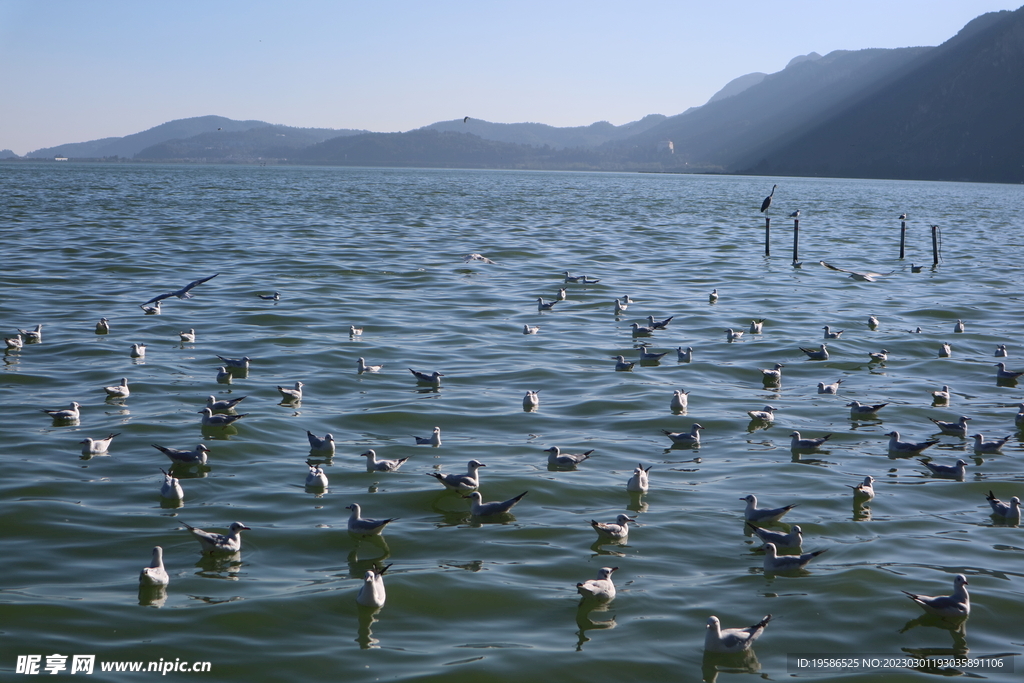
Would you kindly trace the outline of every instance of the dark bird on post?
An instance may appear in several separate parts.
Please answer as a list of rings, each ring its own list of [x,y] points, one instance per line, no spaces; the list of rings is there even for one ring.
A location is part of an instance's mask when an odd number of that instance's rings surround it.
[[[775,189],[777,188],[777,185],[773,185],[772,191],[770,195],[766,197],[762,203],[760,211],[765,212],[771,205]]]

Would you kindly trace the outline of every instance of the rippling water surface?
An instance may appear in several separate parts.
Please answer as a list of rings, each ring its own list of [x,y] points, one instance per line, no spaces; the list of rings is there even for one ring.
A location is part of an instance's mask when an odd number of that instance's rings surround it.
[[[3,335],[43,323],[43,342],[3,356],[0,598],[2,670],[11,673],[19,654],[97,654],[97,660],[209,660],[213,674],[172,674],[176,680],[279,681],[751,680],[751,674],[787,678],[787,655],[1024,653],[1024,530],[992,519],[984,495],[1024,496],[1023,446],[1013,420],[1024,389],[996,383],[994,347],[1008,344],[1010,369],[1024,370],[1022,190],[1018,186],[784,178],[775,196],[772,257],[765,258],[760,203],[772,180],[740,177],[348,169],[66,165],[0,165]],[[766,575],[737,500],[750,492],[768,506],[800,504],[783,520],[803,527],[804,550],[829,549],[799,575]],[[968,440],[947,436],[925,454],[944,464],[968,460],[967,481],[933,479],[915,459],[888,457],[886,431],[919,441],[936,434],[929,417],[951,420],[963,414],[987,437],[1013,435],[1001,454],[975,457]],[[479,458],[486,501],[530,491],[509,519],[471,519],[467,502],[425,474],[460,470]],[[704,624],[714,613],[729,627],[750,624],[775,614],[752,659],[703,659]],[[899,591],[947,595],[958,572],[968,576],[974,610],[962,630],[928,618]],[[202,441],[212,450],[206,470],[181,470],[184,505],[160,503],[160,468],[170,464],[151,444],[190,449]],[[670,354],[659,363],[616,373],[611,355],[638,356],[629,325],[648,316],[676,318],[647,341]],[[235,519],[249,526],[240,557],[206,560],[182,523],[223,531]],[[307,430],[338,439],[325,495],[306,491]],[[619,594],[606,610],[579,608],[575,585],[614,565]],[[202,430],[198,412],[208,395],[246,397],[237,428]],[[354,603],[363,572],[387,562],[388,603],[376,615]],[[159,544],[172,580],[165,596],[139,593],[136,575]],[[371,517],[398,517],[379,542],[358,540],[345,530],[351,502]],[[624,511],[639,517],[626,545],[597,545],[589,520],[611,521]],[[167,299],[161,316],[145,316],[139,303],[214,272],[190,300]],[[595,452],[577,471],[548,471],[545,448]],[[846,330],[827,361],[808,361],[797,347],[819,345],[824,324]],[[553,312],[537,313],[536,297],[553,298],[566,270],[601,280],[595,285],[572,284]],[[253,358],[249,376],[217,384],[218,355]],[[824,451],[793,455],[788,442],[793,429],[810,436],[834,434]],[[410,458],[397,473],[367,473],[359,454],[370,448],[384,458]],[[705,427],[700,448],[672,448],[661,430],[688,430],[695,421]],[[72,402],[83,405],[80,425],[53,424],[40,410]],[[941,672],[851,672],[843,680],[921,680]],[[108,456],[81,458],[78,441],[118,433]],[[628,494],[624,485],[637,463],[652,467],[649,494]],[[877,499],[858,510],[847,486],[875,476]],[[846,402],[888,403],[875,420],[851,422]],[[873,284],[819,267],[820,258],[844,267],[888,274]],[[790,210],[801,209],[801,268],[792,267]],[[753,318],[766,318],[764,332],[727,344],[724,329],[746,329]],[[745,413],[769,404],[779,408],[775,425],[759,429]],[[438,390],[416,385],[407,368],[445,373]],[[301,404],[283,405],[275,386],[305,382]],[[103,389],[125,376],[133,393],[124,401],[105,400]],[[930,223],[941,225],[942,263],[931,270]],[[759,369],[785,363],[781,388],[764,387]],[[673,415],[669,399],[678,387],[690,391],[688,413]],[[897,260],[901,212],[909,212],[907,259]],[[932,406],[930,393],[947,383],[955,394],[949,406]],[[96,672],[96,680],[148,680],[152,675]],[[385,365],[380,374],[356,374],[356,358]],[[816,383],[840,380],[840,396],[817,395]],[[540,389],[540,410],[523,411],[526,390]],[[439,425],[441,447],[413,445]],[[619,319],[611,309],[622,294],[636,300]],[[695,348],[692,363],[676,362],[678,346]],[[128,357],[136,341],[149,347],[144,361]],[[869,351],[889,350],[886,364],[869,364]],[[1019,680],[1019,674],[985,671],[989,680]],[[195,344],[178,344],[178,331],[196,330]],[[93,332],[101,315],[112,321],[109,335]],[[462,263],[474,251],[498,264]],[[937,357],[942,342],[952,344],[952,358]],[[256,298],[277,290],[279,303]]]

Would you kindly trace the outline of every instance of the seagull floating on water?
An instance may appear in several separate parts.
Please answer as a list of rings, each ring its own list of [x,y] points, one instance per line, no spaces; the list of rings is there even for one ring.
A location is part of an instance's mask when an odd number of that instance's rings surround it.
[[[906,591],[901,591],[927,612],[942,617],[949,617],[961,619],[969,616],[970,610],[969,594],[966,588],[968,582],[964,574],[958,574],[954,581],[954,593],[948,596],[928,596],[910,593]]]
[[[831,331],[830,325],[826,325],[823,327],[824,333],[824,339],[839,339],[845,330],[840,330],[835,332]]]
[[[773,573],[794,571],[802,569],[812,560],[827,551],[827,549],[819,550],[795,556],[778,556],[776,546],[771,543],[766,543],[764,547],[766,552],[763,562],[763,568],[765,573]]]
[[[966,474],[966,467],[968,463],[962,459],[958,459],[955,465],[951,466],[942,465],[921,459],[918,461],[928,468],[934,475],[945,478],[955,478],[963,481]]]
[[[216,379],[218,383],[232,383],[233,377],[232,373],[225,367],[219,367]]]
[[[995,353],[995,357],[1008,357],[1007,346],[1006,344],[1001,344],[997,346]]]
[[[183,450],[168,448],[153,444],[152,446],[164,454],[174,463],[179,463],[189,465],[206,465],[208,457],[209,449],[204,444],[200,443],[194,450]]]
[[[757,319],[751,321],[749,329],[749,333],[754,334],[761,334],[763,330],[763,325],[766,319]]]
[[[938,354],[939,358],[940,357],[946,358],[951,357],[951,345],[947,343],[943,343],[940,347]]]
[[[948,422],[929,417],[929,418],[939,429],[942,433],[966,438],[967,424],[965,424],[973,418],[961,416],[957,422]]]
[[[217,355],[217,358],[221,360],[226,368],[234,368],[248,370],[250,365],[251,359],[246,356],[239,359],[227,358]]]
[[[217,400],[214,395],[209,395],[207,401],[207,407],[213,411],[225,411],[234,409],[239,403],[247,398],[247,396],[243,396],[236,398],[220,400]]]
[[[539,331],[539,326],[532,326],[524,324],[523,329],[523,335],[537,334]]]
[[[1024,371],[1020,372],[1010,371],[1006,370],[1005,362],[1001,362],[996,364],[998,368],[997,375],[997,379],[1008,380],[1015,380],[1024,375]]]
[[[359,535],[368,536],[381,534],[386,525],[399,518],[392,518],[381,520],[366,518],[362,518],[360,505],[354,503],[344,508],[352,510],[347,527],[349,532]]]
[[[364,575],[364,581],[357,594],[356,601],[357,603],[366,607],[379,608],[385,604],[386,598],[386,592],[383,579],[383,575],[392,564],[389,564],[378,570],[374,568],[366,571]]]
[[[305,487],[313,489],[326,489],[328,486],[328,479],[321,466],[317,464],[315,465],[308,465],[309,471],[305,480]]]
[[[948,385],[943,385],[941,390],[931,392],[934,403],[947,403],[951,400],[952,393]]]
[[[615,371],[626,371],[630,370],[634,367],[636,363],[631,361],[626,361],[622,355],[618,355],[611,358],[616,359]]]
[[[670,405],[670,409],[675,412],[681,412],[686,410],[688,406],[688,396],[690,392],[687,392],[683,390],[675,390]]]
[[[567,291],[565,287],[561,287],[558,291],[556,298],[557,301],[563,301],[567,300]]]
[[[588,276],[584,275],[580,281],[583,284],[597,284],[602,280],[598,279],[589,278]]]
[[[618,515],[615,523],[602,523],[595,520],[591,520],[591,525],[601,539],[608,539],[618,541],[622,541],[627,539],[629,531],[628,522],[635,522],[635,519],[623,514]]]
[[[104,387],[104,391],[108,394],[108,398],[126,398],[131,394],[128,386],[128,382],[126,378],[122,378],[119,385]]]
[[[826,384],[823,382],[819,382],[817,388],[818,394],[828,394],[833,395],[837,394],[843,379],[840,379],[835,382],[830,384]]]
[[[705,429],[697,423],[693,423],[689,432],[672,432],[662,429],[663,433],[671,439],[674,444],[679,445],[686,445],[695,446],[700,444],[700,430]]]
[[[349,332],[350,336],[359,336],[363,334],[363,328],[358,328],[354,326],[350,325]]]
[[[614,315],[619,315],[623,313],[623,312],[627,310],[628,306],[627,304],[621,303],[619,299],[615,299],[614,310]]]
[[[811,360],[829,360],[829,355],[826,346],[823,342],[818,349],[799,347],[808,357]]]
[[[267,295],[261,294],[258,295],[260,299],[264,300],[273,301],[279,301],[281,297],[280,298],[280,293],[275,291],[271,294]]]
[[[441,372],[435,371],[429,374],[427,373],[417,371],[409,368],[410,371],[419,383],[427,384],[435,386],[440,386],[441,382],[440,378],[444,376]]]
[[[161,546],[154,546],[152,553],[152,559],[150,564],[142,569],[140,573],[139,580],[140,585],[145,586],[167,586],[169,583],[169,576],[165,568],[163,561],[163,550]]]
[[[574,468],[585,460],[589,458],[594,451],[593,449],[580,454],[561,453],[560,448],[555,445],[543,451],[548,453],[548,464],[552,466],[566,468]]]
[[[874,478],[870,476],[866,476],[861,484],[855,486],[849,485],[845,485],[853,490],[854,499],[864,501],[873,499],[875,495],[873,487]]]
[[[174,500],[183,500],[184,493],[179,481],[180,480],[161,468],[160,469],[164,476],[164,480],[161,486],[160,495],[162,498]]]
[[[794,431],[790,434],[791,440],[791,450],[812,450],[820,448],[824,443],[832,437],[832,434],[826,434],[825,436],[816,438],[802,438],[799,431]]]
[[[924,450],[939,443],[938,439],[921,442],[916,442],[900,441],[900,436],[899,432],[894,430],[885,435],[890,437],[888,444],[888,450],[890,454],[904,456],[918,455]]]
[[[654,332],[654,328],[650,327],[642,326],[635,322],[631,324],[633,336],[649,336]]]
[[[560,301],[556,300],[546,303],[542,297],[537,297],[538,311],[543,311],[552,310],[555,305]]]
[[[725,330],[727,341],[731,342],[738,341],[743,336],[744,332],[742,331],[734,331],[731,327]]]
[[[431,436],[426,438],[413,436],[417,445],[430,445],[436,447],[441,445],[440,428],[439,426],[435,426]]]
[[[990,440],[986,441],[983,435],[979,433],[970,436],[974,439],[974,450],[975,454],[992,453],[1000,452],[1002,447],[1008,442],[1011,436],[1009,436],[999,439]]]
[[[161,315],[161,301],[157,301],[151,306],[145,304],[139,305],[146,315]]]
[[[141,305],[146,305],[172,297],[176,297],[180,299],[187,299],[192,298],[191,289],[216,277],[219,273],[204,278],[198,279],[177,290],[153,297]]]
[[[633,492],[646,493],[649,488],[649,472],[653,465],[649,466],[645,469],[642,464],[638,464],[627,483],[627,491]]]
[[[445,474],[434,472],[428,472],[427,475],[435,478],[448,489],[461,492],[467,492],[475,490],[479,488],[480,484],[479,468],[487,466],[483,463],[475,459],[468,462],[466,474]]]
[[[22,339],[22,335],[20,333],[11,338],[4,338],[5,343],[7,350],[19,350],[23,348],[24,344]]]
[[[669,352],[663,352],[659,353],[655,352],[649,352],[646,344],[639,347],[640,359],[641,361],[650,362],[656,362],[661,360]]]
[[[524,410],[531,411],[536,410],[539,406],[539,390],[528,390],[522,401]]]
[[[130,355],[133,358],[141,358],[145,357],[146,349],[146,345],[141,343],[132,344]]]
[[[203,426],[220,427],[226,427],[231,425],[249,414],[214,414],[212,410],[208,407],[204,407],[203,409],[197,412],[202,414],[201,422]]]
[[[277,389],[285,402],[296,402],[301,401],[303,394],[303,389],[304,383],[300,381],[296,381],[293,388],[289,388],[281,386],[277,386]]]
[[[391,472],[395,471],[404,463],[409,459],[408,457],[399,459],[383,459],[377,460],[376,453],[373,449],[369,449],[358,457],[366,457],[366,468],[368,472],[378,471],[385,472]],[[332,446],[333,444],[333,436],[332,438]]]
[[[99,439],[95,439],[87,438],[80,442],[82,446],[81,452],[83,456],[87,456],[98,455],[107,453],[113,439],[121,434],[119,433],[110,433],[107,438]]]
[[[251,529],[239,522],[234,522],[230,525],[228,535],[210,532],[194,527],[182,522],[182,523],[200,543],[203,554],[224,553],[234,553],[240,551],[241,545],[241,531]]]
[[[757,508],[757,499],[752,493],[739,499],[747,502],[744,513],[745,519],[749,522],[755,522],[763,524],[776,522],[791,510],[799,504],[793,504],[778,508]]]
[[[528,492],[528,490],[508,500],[500,502],[492,502],[482,503],[482,496],[479,491],[475,491],[463,497],[471,500],[471,514],[478,517],[498,515],[508,513],[512,507],[518,503]]]
[[[33,330],[26,330],[18,328],[18,330],[25,343],[41,343],[41,330],[43,326],[42,324],[37,324]]]
[[[870,329],[875,330],[879,325],[879,321],[877,317],[871,314],[868,319],[868,325]]]
[[[707,623],[704,648],[706,652],[719,653],[738,653],[748,651],[756,639],[760,637],[773,615],[768,614],[758,623],[748,627],[722,629],[718,617],[710,616]],[[799,215],[798,211],[794,214]]]
[[[836,267],[823,261],[819,261],[820,264],[831,270],[848,273],[851,279],[868,282],[875,282],[878,277],[882,277],[884,275],[892,274],[892,272],[885,274],[870,272],[866,272],[862,273]]]
[[[104,317],[99,320],[96,324],[95,329],[96,334],[108,334],[110,331],[110,327],[108,319]]]
[[[693,347],[688,347],[684,350],[681,346],[677,348],[677,360],[680,362],[691,362],[693,355]]]
[[[778,548],[800,548],[802,545],[802,528],[798,525],[791,525],[789,533],[783,533],[762,528],[757,526],[748,520],[745,524],[750,531],[761,539],[762,543],[772,543]]]
[[[872,416],[889,403],[877,404],[862,404],[858,401],[853,401],[845,405],[851,409],[850,413],[852,419],[873,419]]]
[[[589,598],[607,602],[613,600],[616,594],[616,590],[611,578],[612,574],[619,567],[603,567],[598,570],[597,578],[578,583],[576,585],[578,593],[585,598]]]
[[[194,328],[190,328],[190,330],[186,331],[182,331],[178,332],[181,343],[194,343],[196,340],[196,334]]]
[[[359,357],[357,360],[357,369],[359,374],[362,374],[366,372],[377,373],[383,368],[383,364],[377,365],[366,365],[364,357]]]
[[[781,371],[785,366],[780,363],[775,363],[774,368],[772,369],[761,369],[764,383],[772,383],[776,384],[781,382],[782,375]]]
[[[76,402],[71,402],[68,409],[59,409],[49,410],[43,409],[43,412],[47,413],[56,421],[78,421],[80,418],[80,404]]]
[[[578,282],[582,280],[584,276],[574,276],[570,275],[569,271],[564,271],[564,282]]]
[[[774,422],[774,412],[778,410],[778,409],[767,404],[761,411],[754,410],[746,412],[752,420],[764,422]]]
[[[869,352],[870,362],[883,362],[887,361],[887,355],[888,351],[885,349],[883,349],[879,352]]]
[[[956,333],[963,333],[965,330],[965,326],[962,320],[958,319],[954,327],[953,332]]]
[[[670,322],[676,316],[671,316],[665,319],[660,321],[656,321],[653,316],[649,315],[648,320],[649,324],[652,329],[661,330],[666,329]]]
[[[713,303],[717,302],[719,298],[719,293],[716,287],[709,295],[709,303]]]
[[[992,509],[992,514],[1004,519],[1008,522],[1015,524],[1019,524],[1021,520],[1020,499],[1016,496],[1012,497],[1008,504],[995,497],[991,489],[986,498]]]

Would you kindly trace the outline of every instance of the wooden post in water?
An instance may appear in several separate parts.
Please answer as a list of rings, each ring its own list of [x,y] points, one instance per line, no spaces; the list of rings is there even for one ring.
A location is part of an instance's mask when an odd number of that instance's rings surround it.
[[[793,261],[795,264],[798,260],[799,238],[799,219],[795,217],[794,221],[793,244]]]
[[[906,229],[906,221],[901,221],[900,244],[900,248],[899,259],[905,259],[905,251]]]
[[[933,267],[937,266],[939,262],[938,235],[938,230],[939,226],[935,225],[931,225],[932,233],[933,259]]]
[[[765,256],[770,256],[770,217],[766,216],[765,219],[765,239],[764,243],[765,247]]]

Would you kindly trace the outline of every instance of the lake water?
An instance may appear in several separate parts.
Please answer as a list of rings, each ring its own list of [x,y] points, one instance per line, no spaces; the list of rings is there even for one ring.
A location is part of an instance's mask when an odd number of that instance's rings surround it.
[[[1024,496],[1024,447],[1013,420],[1024,389],[996,383],[995,346],[1008,344],[1010,369],[1024,370],[1022,187],[1001,185],[782,178],[775,194],[772,257],[765,258],[760,203],[775,181],[771,178],[423,170],[89,165],[0,165],[1,322],[4,336],[43,323],[42,342],[3,356],[0,600],[0,670],[12,674],[19,655],[96,655],[95,681],[152,680],[153,674],[102,673],[101,661],[209,661],[212,673],[171,673],[168,680],[267,681],[593,681],[837,679],[839,674],[789,671],[789,656],[1024,653],[1024,529],[993,520],[985,496]],[[800,504],[783,521],[802,526],[805,551],[828,549],[801,574],[768,574],[744,525],[741,497],[753,492],[765,506]],[[937,434],[928,417],[953,421],[962,414],[988,438],[1013,435],[1000,454],[975,457],[969,439],[947,436],[924,454],[944,464],[968,460],[966,481],[933,478],[915,459],[888,456],[887,431],[920,442]],[[530,491],[508,519],[471,519],[466,501],[425,474],[458,471],[479,458],[485,501]],[[728,626],[748,626],[770,612],[775,617],[749,658],[703,658],[705,622],[714,613]],[[928,617],[899,591],[946,595],[959,572],[968,576],[974,610],[962,629]],[[181,469],[184,505],[162,503],[158,492],[168,460],[150,444],[190,449],[202,441],[211,449],[207,469]],[[223,532],[236,519],[250,527],[238,558],[206,560],[183,523]],[[648,339],[654,350],[672,351],[659,363],[616,373],[612,355],[638,356],[630,325],[650,316],[675,320]],[[338,440],[325,495],[306,491],[307,430]],[[244,418],[228,430],[201,428],[198,412],[208,395],[242,397]],[[575,585],[611,565],[619,594],[605,610],[580,608]],[[354,602],[363,573],[376,563],[387,564],[387,603],[376,615]],[[171,579],[165,595],[140,594],[137,576],[160,544]],[[371,518],[397,517],[379,541],[358,540],[345,530],[352,502]],[[639,518],[625,545],[597,545],[590,520],[611,521],[624,512]],[[873,669],[843,674],[847,681],[920,681],[951,672]],[[166,299],[161,316],[143,315],[141,302],[216,272],[189,300]],[[809,361],[798,347],[819,345],[824,324],[846,330],[826,361]],[[554,298],[567,271],[601,279],[596,285],[567,284],[568,300],[539,314],[535,297]],[[595,454],[575,471],[549,471],[544,448]],[[253,358],[247,377],[219,385],[217,355]],[[699,449],[673,448],[662,430],[687,431],[695,421],[705,427]],[[366,449],[408,460],[397,473],[366,473]],[[790,431],[832,438],[820,453],[792,454]],[[108,455],[82,459],[79,440],[119,433]],[[42,412],[75,401],[83,406],[79,425],[56,425]],[[649,494],[629,494],[624,486],[637,463],[652,467]],[[1011,656],[1002,669],[971,670],[991,681],[1019,680],[1022,663]],[[859,282],[817,264],[823,259],[844,268],[886,273],[878,282]],[[876,500],[855,509],[849,487],[874,476]],[[888,403],[875,420],[852,421],[846,403]],[[800,268],[791,266],[791,210],[801,212]],[[727,344],[724,329],[746,329],[753,318],[766,318],[764,332]],[[760,430],[745,414],[769,403],[779,410],[774,424]],[[407,368],[445,373],[439,390],[417,385]],[[300,405],[283,404],[275,386],[306,383]],[[781,388],[764,387],[759,369],[785,363]],[[124,401],[106,400],[103,389],[126,377],[133,393]],[[941,225],[941,264],[931,269],[931,223]],[[899,213],[909,212],[907,258],[899,261]],[[688,413],[673,415],[669,399],[680,388],[690,392]],[[949,406],[932,406],[931,392],[947,383],[955,393]],[[356,374],[356,358],[385,365],[379,374]],[[540,410],[524,412],[523,394],[540,389]],[[816,384],[840,379],[839,396],[817,395]],[[635,301],[616,319],[612,302],[625,294]],[[437,425],[442,446],[416,446]],[[695,348],[692,363],[676,362],[677,346]],[[136,341],[148,345],[144,361],[128,356]],[[884,348],[890,360],[871,365],[868,353]],[[195,344],[179,344],[178,331],[196,330]],[[110,334],[93,331],[100,316],[110,319]],[[463,263],[475,251],[498,263]],[[942,342],[952,344],[952,358],[937,357]],[[278,291],[278,303],[256,297]]]

